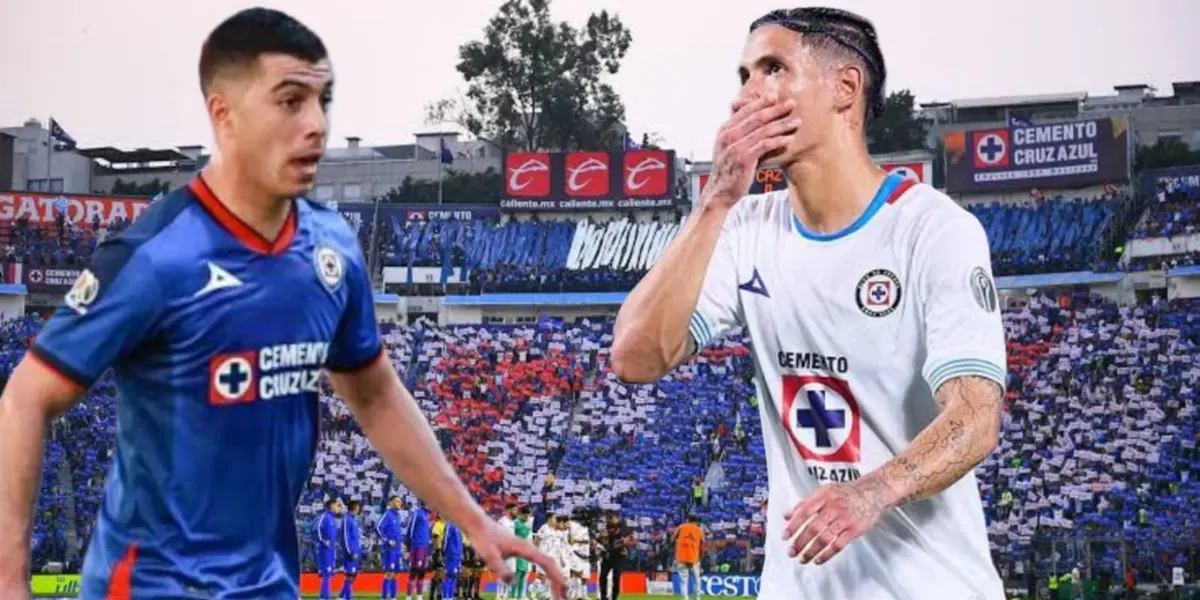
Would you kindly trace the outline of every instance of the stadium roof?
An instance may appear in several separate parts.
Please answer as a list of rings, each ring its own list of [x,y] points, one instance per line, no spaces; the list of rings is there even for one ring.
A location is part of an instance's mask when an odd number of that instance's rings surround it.
[[[148,149],[144,148],[131,151],[127,151],[108,146],[78,150],[78,153],[89,158],[103,160],[111,164],[129,164],[134,163],[138,164],[156,162],[167,162],[188,160],[189,157],[174,149]]]
[[[1194,95],[1200,92],[1200,82],[1196,81],[1188,81],[1186,82],[1173,82],[1172,85],[1174,95],[1179,96]]]
[[[959,109],[968,108],[980,108],[1043,104],[1079,102],[1087,98],[1087,92],[1072,92],[1070,93],[1046,94],[1015,96],[1006,96],[977,98],[954,100],[950,104]]]

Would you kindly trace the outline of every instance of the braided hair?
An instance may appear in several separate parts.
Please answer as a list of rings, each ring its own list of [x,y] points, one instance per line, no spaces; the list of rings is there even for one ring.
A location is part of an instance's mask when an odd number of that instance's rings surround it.
[[[868,120],[878,117],[883,110],[887,72],[875,29],[870,21],[854,13],[840,9],[821,7],[806,7],[800,8],[775,10],[754,21],[749,28],[751,32],[768,25],[778,25],[804,35],[805,43],[817,51],[843,55],[847,58],[861,62],[865,70],[864,93],[866,104],[866,116]]]

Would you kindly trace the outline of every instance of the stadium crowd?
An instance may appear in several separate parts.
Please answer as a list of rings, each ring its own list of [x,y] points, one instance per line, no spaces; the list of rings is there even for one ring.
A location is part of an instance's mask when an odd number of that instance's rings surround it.
[[[1159,185],[1155,195],[1149,202],[1149,207],[1143,220],[1131,234],[1136,238],[1167,237],[1184,234],[1192,234],[1200,230],[1200,209],[1195,201],[1200,197],[1200,189],[1184,183],[1171,183]]]
[[[531,505],[537,519],[563,509],[619,510],[635,533],[634,566],[664,570],[670,561],[669,533],[689,511],[698,515],[714,542],[704,558],[706,568],[753,572],[760,562],[767,484],[757,403],[746,341],[737,333],[715,344],[654,386],[622,385],[607,367],[612,324],[600,318],[569,323],[546,318],[535,324],[440,327],[424,319],[406,326],[381,324],[388,355],[431,422],[443,447],[473,493],[494,513],[508,503]],[[1177,564],[1200,573],[1194,548],[1200,536],[1200,431],[1196,417],[1200,303],[1158,301],[1125,307],[1079,291],[1054,297],[1036,296],[1004,310],[1011,363],[1001,446],[978,469],[996,563],[1006,577],[1032,576],[1030,564],[1064,573],[1082,565],[1115,571],[1123,558],[1144,580],[1163,581]],[[634,268],[585,268],[575,239],[584,226],[571,221],[430,220],[384,223],[377,233],[360,226],[364,247],[376,240],[383,265],[441,268],[444,276],[458,269],[480,291],[626,291],[641,275],[636,256],[603,258]],[[36,569],[54,560],[77,570],[98,505],[115,438],[114,386],[105,378],[55,426],[48,443],[33,543]],[[971,206],[990,238],[997,275],[1093,269],[1106,258],[1106,241],[1121,199],[1101,198]],[[371,448],[344,406],[325,388],[318,460],[297,513],[303,531],[310,531],[325,499],[334,496],[362,501],[369,532],[391,493],[407,494]],[[81,265],[95,242],[123,223],[77,227],[60,222],[52,225],[10,224],[3,241],[10,261],[49,265]],[[1131,231],[1142,237],[1191,232],[1196,229],[1195,189],[1163,190]],[[36,315],[0,324],[0,376],[7,377],[42,323]],[[652,231],[666,231],[673,217],[667,217]],[[374,537],[365,535],[368,558]]]
[[[534,325],[439,327],[425,320],[406,327],[384,325],[389,355],[432,423],[442,444],[474,494],[494,511],[510,501],[534,506],[537,513],[566,508],[619,509],[637,534],[636,565],[661,569],[667,561],[666,535],[688,511],[695,511],[718,543],[707,564],[731,563],[736,570],[753,570],[761,542],[766,480],[748,349],[738,335],[720,342],[655,386],[620,384],[608,369],[605,347],[611,340],[610,323],[587,321],[569,325],[547,319]],[[1195,544],[1200,490],[1196,411],[1200,329],[1195,304],[1159,302],[1125,308],[1083,293],[1054,298],[1038,296],[1005,312],[1012,364],[1001,447],[979,469],[997,563],[1009,576],[1020,575],[1039,549],[1028,540],[1075,542],[1082,538],[1128,540],[1145,578],[1160,579],[1169,567],[1194,558],[1179,552]],[[34,545],[39,566],[50,560],[77,560],[79,550],[66,547],[67,536],[86,541],[114,440],[113,386],[105,380],[58,424],[47,453],[67,461],[47,460]],[[306,528],[331,495],[362,500],[372,523],[388,494],[401,490],[338,400],[326,395],[319,456],[310,487],[297,513]],[[40,324],[35,317],[4,323],[4,366],[11,367]],[[1121,544],[1090,549],[1094,567],[1116,565]],[[1056,549],[1056,568],[1069,571],[1079,556]],[[72,514],[73,533],[59,525]]]
[[[442,284],[456,274],[476,292],[596,292],[629,290],[646,270],[636,261],[627,261],[618,268],[611,268],[613,261],[594,260],[585,265],[573,260],[581,230],[577,221],[480,218],[468,221],[432,218],[414,219],[381,215],[379,224],[357,223],[360,243],[378,257],[378,264],[395,267],[440,267]],[[1020,203],[973,204],[967,208],[983,223],[993,249],[994,269],[996,276],[1086,270],[1111,270],[1106,250],[1116,245],[1109,234],[1119,206],[1128,199],[1109,193],[1093,198],[1048,198]],[[55,223],[30,223],[27,218],[0,225],[0,247],[4,247],[6,263],[35,267],[83,267],[98,241],[127,225],[122,219],[102,224],[98,218],[78,226],[57,214]],[[1200,218],[1193,201],[1200,191],[1183,186],[1161,191],[1132,233],[1135,238],[1195,232]],[[651,218],[657,223],[679,223],[680,213],[659,213]],[[633,246],[633,235],[622,238],[618,230],[603,241]],[[1176,266],[1192,263],[1190,257],[1179,256],[1155,263]],[[635,222],[633,215],[623,215],[622,224]],[[1131,268],[1147,268],[1144,263]]]

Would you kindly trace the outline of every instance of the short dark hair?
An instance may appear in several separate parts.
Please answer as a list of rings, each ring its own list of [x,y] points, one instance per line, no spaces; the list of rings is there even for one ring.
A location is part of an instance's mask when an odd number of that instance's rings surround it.
[[[242,10],[219,24],[209,35],[202,46],[199,64],[199,75],[202,92],[207,93],[214,79],[223,69],[250,66],[263,54],[283,54],[315,63],[328,57],[325,46],[318,35],[296,19],[281,11],[259,7]]]
[[[326,509],[331,510],[334,505],[338,502],[338,498],[334,497],[326,500],[325,505]]]
[[[516,503],[510,502],[505,505],[505,510],[513,510],[517,508],[517,507]]]
[[[883,111],[887,71],[874,26],[869,20],[852,12],[834,8],[816,7],[775,10],[754,21],[749,28],[751,32],[768,25],[779,25],[803,35],[807,45],[819,52],[825,52],[834,57],[859,63],[864,69],[864,95],[867,120],[877,117]]]
[[[347,506],[352,511],[361,509],[361,503],[357,500],[351,500]]]

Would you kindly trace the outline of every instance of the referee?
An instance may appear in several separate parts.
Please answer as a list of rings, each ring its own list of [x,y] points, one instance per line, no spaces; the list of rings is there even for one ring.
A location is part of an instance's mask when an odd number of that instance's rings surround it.
[[[632,535],[617,512],[609,513],[602,539],[601,547],[602,557],[599,574],[599,592],[601,600],[618,600],[620,593],[621,576],[625,566],[627,547],[632,543]],[[612,578],[612,595],[609,595],[609,581],[610,573]]]

